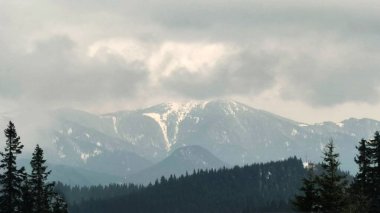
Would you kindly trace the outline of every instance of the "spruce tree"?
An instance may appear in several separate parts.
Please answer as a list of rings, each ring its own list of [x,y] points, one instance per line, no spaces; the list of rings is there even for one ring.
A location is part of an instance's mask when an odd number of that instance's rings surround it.
[[[359,146],[356,146],[358,153],[354,160],[358,166],[358,172],[354,178],[354,180],[350,188],[350,210],[356,212],[368,212],[368,206],[370,203],[371,194],[370,175],[371,163],[370,158],[370,154],[368,146],[368,141],[364,139],[359,142]]]
[[[0,153],[2,158],[0,162],[0,169],[4,171],[0,176],[0,185],[2,186],[0,190],[0,212],[9,213],[20,212],[21,198],[21,188],[23,168],[18,169],[16,163],[16,159],[17,155],[21,154],[23,146],[20,141],[20,138],[17,134],[14,124],[10,121],[7,128],[4,131],[6,139],[6,143],[4,152]]]
[[[370,142],[368,145],[369,147],[370,157],[371,163],[370,176],[371,196],[371,203],[369,212],[380,212],[380,133],[376,130],[374,137]]]
[[[313,168],[309,168],[308,171],[308,176],[302,179],[303,184],[300,190],[303,193],[300,195],[296,195],[294,200],[292,202],[296,210],[300,212],[316,212],[318,211],[320,207],[319,200],[318,188],[317,183],[317,178],[314,173]]]
[[[333,212],[342,212],[346,207],[347,203],[347,199],[346,192],[348,183],[345,175],[341,175],[338,171],[340,163],[338,160],[339,154],[334,152],[335,147],[333,142],[332,140],[326,145],[323,153],[324,157],[321,165],[322,167],[322,174],[318,177],[318,181],[320,198],[321,211],[326,213]]]
[[[30,212],[33,208],[33,198],[31,192],[30,186],[30,182],[28,176],[29,175],[25,172],[23,172],[23,177],[22,175],[23,180],[21,185],[22,199],[21,208],[21,212],[25,213]]]
[[[51,171],[47,171],[47,166],[44,165],[46,161],[43,156],[43,150],[37,145],[33,154],[32,159],[30,164],[32,169],[30,177],[31,188],[31,192],[34,200],[33,203],[33,212],[38,213],[46,213],[50,212],[50,207],[51,199],[53,195],[53,189],[54,183],[47,183],[47,178]]]
[[[66,213],[68,212],[67,208],[67,204],[62,197],[58,194],[57,193],[54,197],[54,200],[52,204],[52,213]]]

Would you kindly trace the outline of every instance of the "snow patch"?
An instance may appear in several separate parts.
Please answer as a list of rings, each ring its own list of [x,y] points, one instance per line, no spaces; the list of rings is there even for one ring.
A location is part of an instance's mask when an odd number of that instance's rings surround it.
[[[210,101],[205,101],[201,103],[201,108],[204,109],[209,102]]]
[[[143,134],[135,135],[123,134],[123,138],[127,139],[127,142],[128,140],[131,144],[136,145],[138,141],[140,141],[146,136]],[[151,144],[154,146],[159,147],[153,143],[153,140]]]
[[[102,153],[102,151],[96,148],[93,152],[93,154],[94,156],[98,155]]]
[[[309,166],[309,162],[303,162],[303,166],[304,168],[308,168]]]
[[[87,153],[81,153],[81,156],[80,156],[82,160],[86,163],[88,158],[91,156]]]
[[[298,131],[297,130],[293,128],[291,134],[293,136],[294,136],[298,135]]]
[[[320,150],[323,151],[325,147],[326,146],[322,143],[320,143]]]
[[[70,128],[67,130],[67,134],[70,135],[71,135],[73,131],[72,128]]]
[[[344,124],[341,122],[335,124],[341,128],[344,127]]]
[[[59,146],[58,154],[59,158],[63,159],[64,158],[67,156],[63,153],[63,146],[61,146],[60,148]]]
[[[269,170],[266,176],[266,179],[270,179],[270,177],[272,174]]]
[[[143,115],[151,118],[157,122],[160,127],[164,138],[165,145],[166,150],[169,151],[171,147],[171,145],[168,138],[168,133],[167,129],[166,118],[165,120],[161,118],[160,114],[156,113],[144,113]]]
[[[56,144],[59,140],[59,137],[55,136],[52,140],[52,143]]]
[[[114,115],[112,118],[113,123],[113,127],[116,134],[118,134],[118,130],[116,125],[117,119]]]
[[[181,103],[170,103],[165,105],[165,109],[166,111],[160,114],[153,112],[144,113],[143,115],[151,118],[157,122],[161,128],[165,143],[165,150],[170,151],[172,146],[177,143],[177,137],[179,130],[180,125],[185,119],[188,115],[190,113],[196,108],[202,108],[202,109],[206,106],[208,102],[197,102],[191,101],[193,102]],[[174,131],[173,135],[169,136],[168,133],[169,117],[174,119],[174,123],[170,123],[171,125],[174,124]],[[197,119],[196,122],[200,122]]]
[[[96,148],[92,151],[93,152],[87,153],[82,152],[80,156],[83,162],[86,163],[87,163],[88,158],[97,156],[101,154],[103,152],[100,149]]]

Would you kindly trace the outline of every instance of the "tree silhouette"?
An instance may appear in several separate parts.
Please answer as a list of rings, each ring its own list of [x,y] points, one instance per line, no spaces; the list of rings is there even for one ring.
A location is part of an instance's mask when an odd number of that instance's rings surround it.
[[[343,175],[338,171],[340,164],[338,160],[339,154],[335,152],[335,148],[334,144],[331,139],[330,142],[325,146],[325,150],[323,152],[324,157],[321,165],[323,170],[321,175],[317,177],[319,187],[320,199],[321,211],[326,213],[331,212],[342,212],[347,204],[347,199],[346,192],[348,183],[345,175]]]
[[[315,169],[312,167],[308,169],[308,176],[302,179],[303,184],[300,190],[303,193],[300,195],[296,195],[294,200],[293,201],[293,206],[294,204],[296,210],[302,212],[315,212],[319,211],[320,205],[319,201],[320,201],[318,190],[317,182],[317,178],[314,173],[313,169]]]
[[[371,167],[370,170],[370,185],[372,190],[371,191],[371,203],[369,212],[379,212],[380,206],[380,132],[376,131],[373,138],[368,145],[369,146],[370,154]]]
[[[24,168],[17,169],[16,160],[17,155],[21,154],[23,146],[20,141],[20,138],[17,134],[14,124],[10,121],[7,128],[4,131],[6,139],[6,144],[4,152],[1,152],[0,154],[2,158],[0,162],[0,169],[5,171],[0,176],[0,182],[1,186],[0,193],[0,212],[10,213],[19,212],[21,207],[21,196],[22,198],[21,185],[23,180],[22,176],[23,174]]]
[[[31,162],[30,162],[32,169],[30,177],[31,191],[34,200],[33,203],[33,212],[38,213],[48,213],[50,210],[50,203],[53,195],[53,191],[54,183],[47,183],[47,178],[51,171],[46,171],[48,167],[44,165],[46,161],[43,156],[43,150],[37,145],[33,154]]]
[[[22,200],[21,205],[20,212],[30,212],[33,208],[33,199],[30,187],[30,181],[27,173],[24,171],[22,178],[23,180],[21,186],[21,192],[22,194],[21,198]]]
[[[363,139],[359,142],[359,146],[356,146],[358,153],[354,160],[358,167],[358,171],[355,177],[353,182],[350,187],[350,207],[349,207],[351,211],[360,212],[368,212],[368,207],[371,202],[371,185],[370,176],[371,166],[370,151],[368,145],[369,141]]]

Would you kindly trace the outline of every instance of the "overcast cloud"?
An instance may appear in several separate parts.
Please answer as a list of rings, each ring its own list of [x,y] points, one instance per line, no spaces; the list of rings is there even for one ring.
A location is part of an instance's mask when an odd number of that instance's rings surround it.
[[[262,108],[298,120],[312,122],[322,119],[338,120],[347,117],[368,117],[380,119],[380,88],[379,84],[380,72],[380,3],[373,1],[256,1],[241,0],[233,1],[208,0],[182,1],[169,0],[151,1],[104,1],[42,0],[14,1],[0,0],[0,95],[1,111],[32,106],[41,106],[45,108],[70,107],[99,112],[136,108],[165,101],[178,101],[196,99],[230,98],[240,100],[255,107]]]

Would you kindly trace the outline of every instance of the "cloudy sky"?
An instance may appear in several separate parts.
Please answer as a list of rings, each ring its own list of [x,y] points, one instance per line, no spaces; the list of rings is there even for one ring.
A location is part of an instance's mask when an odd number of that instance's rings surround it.
[[[350,117],[365,117],[380,119],[380,1],[322,1],[300,0],[273,1],[237,0],[232,1],[216,0],[194,0],[190,1],[162,0],[119,1],[115,0],[53,0],[0,0],[0,112],[33,108],[44,108],[71,107],[99,113],[125,109],[132,109],[169,101],[232,99],[300,121],[312,123],[327,120],[337,121]]]

